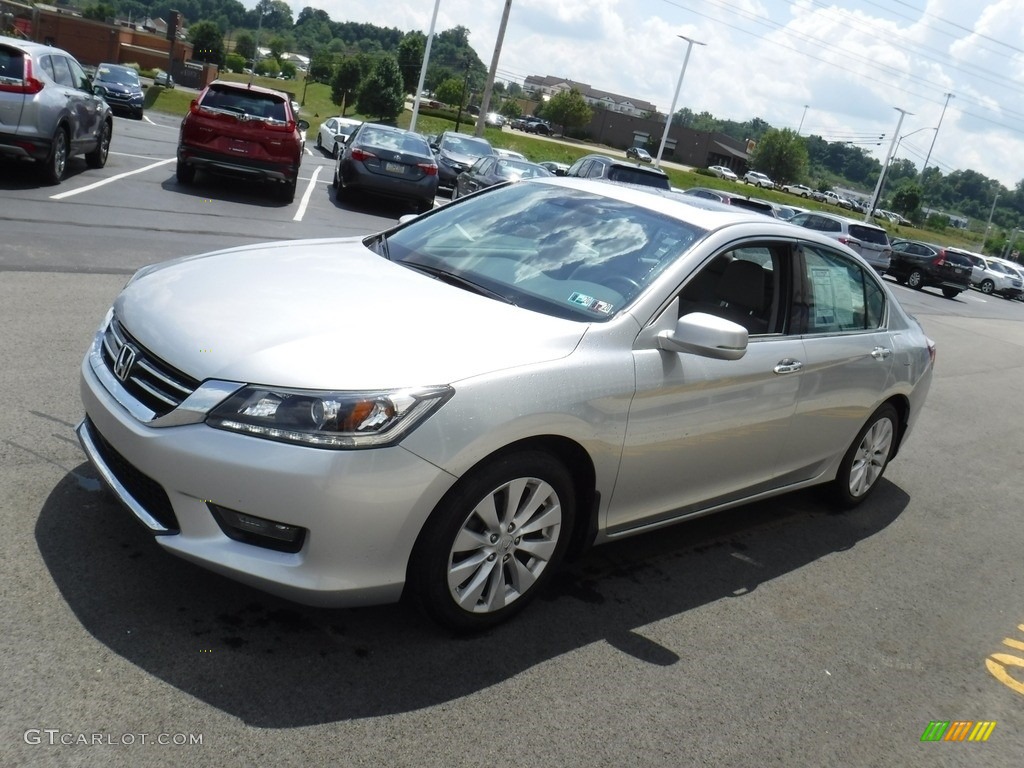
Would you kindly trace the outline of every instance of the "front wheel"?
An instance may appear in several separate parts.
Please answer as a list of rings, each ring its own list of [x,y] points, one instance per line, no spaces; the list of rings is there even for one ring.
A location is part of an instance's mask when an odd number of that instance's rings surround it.
[[[539,450],[499,456],[466,475],[438,505],[419,536],[410,561],[407,583],[411,596],[428,616],[446,628],[459,632],[478,631],[499,624],[524,608],[536,596],[563,558],[573,526],[575,510],[575,489],[568,471],[556,458]]]
[[[841,508],[852,508],[864,501],[876,487],[895,449],[898,430],[898,414],[892,405],[884,404],[874,413],[859,433],[844,456],[835,479],[830,488],[833,499]]]

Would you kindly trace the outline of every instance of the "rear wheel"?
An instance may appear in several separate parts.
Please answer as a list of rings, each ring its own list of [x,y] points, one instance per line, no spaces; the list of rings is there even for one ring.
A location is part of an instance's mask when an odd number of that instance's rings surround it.
[[[180,160],[178,160],[176,167],[176,178],[179,183],[184,184],[189,184],[193,182],[196,174],[196,169],[192,166]]]
[[[321,137],[318,132],[316,143],[316,148],[318,149],[322,149],[322,141]]]
[[[68,158],[68,139],[67,134],[63,126],[59,126],[52,140],[51,151],[43,167],[43,177],[48,184],[55,185],[60,183],[65,175]]]
[[[562,560],[573,525],[575,504],[573,483],[567,469],[553,456],[539,450],[499,456],[466,475],[437,507],[421,533],[410,561],[407,583],[411,595],[427,615],[445,627],[457,631],[475,631],[494,626],[520,611],[537,595]]]
[[[109,153],[109,148],[112,130],[112,126],[110,121],[105,121],[101,128],[101,132],[94,150],[85,155],[86,162],[90,168],[101,168],[105,166]]]
[[[923,288],[924,276],[920,270],[914,269],[909,274],[907,277],[907,285],[911,288],[919,290]]]
[[[434,205],[433,199],[428,199],[417,202],[417,212],[421,214],[425,213],[433,209]]]
[[[283,201],[287,203],[293,202],[296,193],[297,183],[297,178],[296,178],[281,185],[278,191],[279,198]]]
[[[876,487],[895,449],[898,430],[898,414],[892,405],[884,404],[873,414],[854,440],[843,459],[836,477],[830,488],[833,499],[841,508],[851,508],[863,502]]]
[[[960,290],[949,288],[943,288],[942,291],[944,296],[950,299],[954,298],[962,292]]]

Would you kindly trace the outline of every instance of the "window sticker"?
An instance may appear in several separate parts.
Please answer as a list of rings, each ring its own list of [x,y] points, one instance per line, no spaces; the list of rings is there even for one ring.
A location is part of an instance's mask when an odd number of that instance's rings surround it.
[[[610,314],[614,308],[612,304],[578,292],[573,292],[569,298],[569,302],[601,314]]]

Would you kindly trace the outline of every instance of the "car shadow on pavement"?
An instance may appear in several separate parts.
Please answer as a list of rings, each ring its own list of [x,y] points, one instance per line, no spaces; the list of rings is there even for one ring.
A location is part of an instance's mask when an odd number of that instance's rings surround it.
[[[540,599],[512,621],[481,635],[455,637],[441,630],[404,604],[360,609],[315,609],[287,602],[231,581],[170,555],[96,483],[81,482],[96,475],[86,462],[64,477],[47,498],[35,526],[36,544],[58,589],[81,624],[98,641],[140,669],[226,713],[260,728],[288,728],[408,712],[474,694],[556,657],[601,640],[633,658],[658,666],[699,663],[684,638],[671,649],[642,636],[644,626],[726,598],[745,600],[760,585],[837,552],[848,550],[892,524],[906,507],[910,498],[898,487],[884,479],[870,500],[852,513],[830,513],[813,491],[798,492],[596,548],[563,569]]]
[[[268,208],[286,208],[292,204],[278,197],[278,184],[273,182],[253,181],[197,171],[194,181],[188,184],[179,183],[172,170],[172,174],[160,185],[163,190],[207,200],[211,202],[216,201],[256,205]]]

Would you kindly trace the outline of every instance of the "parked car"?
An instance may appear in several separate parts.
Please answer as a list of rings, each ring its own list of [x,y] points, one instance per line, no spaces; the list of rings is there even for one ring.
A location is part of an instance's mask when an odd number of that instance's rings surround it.
[[[554,175],[559,176],[565,176],[571,165],[555,161],[543,161],[538,164],[545,168]]]
[[[337,198],[342,201],[352,200],[356,192],[373,194],[412,202],[419,213],[432,210],[438,186],[438,166],[430,146],[422,135],[402,129],[379,124],[363,123],[343,146],[337,160],[332,184],[337,191]]]
[[[504,126],[506,122],[506,118],[498,112],[488,112],[485,117],[485,126],[500,128]]]
[[[1024,284],[1019,274],[1013,269],[990,257],[971,252],[962,251],[971,261],[973,266],[971,278],[972,286],[986,294],[992,294],[1009,299],[1016,298],[1024,289]]]
[[[334,606],[391,602],[405,595],[441,624],[459,631],[485,629],[513,616],[543,591],[567,553],[798,489],[821,484],[837,508],[867,501],[916,424],[932,379],[934,346],[864,261],[824,236],[765,218],[694,207],[669,196],[606,183],[547,178],[496,187],[374,235],[253,245],[146,267],[130,280],[107,313],[80,367],[84,418],[77,431],[86,455],[112,492],[169,552],[231,578],[300,602]]]
[[[82,154],[90,168],[102,168],[107,162],[113,122],[110,107],[103,98],[93,92],[92,82],[76,59],[64,50],[32,42],[0,36],[0,159],[36,162],[46,184],[59,184],[64,178],[69,157]]]
[[[774,183],[768,176],[763,173],[755,171],[748,171],[743,178],[745,184],[752,184],[760,188],[774,188]]]
[[[328,152],[332,158],[337,158],[341,147],[362,123],[359,119],[336,116],[327,119],[322,122],[318,130],[316,144],[317,148]]]
[[[553,176],[550,172],[538,164],[523,160],[510,159],[498,156],[486,156],[477,160],[472,167],[458,176],[452,194],[453,200],[497,184],[531,178]]]
[[[526,132],[541,135],[550,135],[552,131],[550,124],[545,120],[534,118],[527,120],[523,129]]]
[[[819,231],[839,241],[859,254],[881,274],[885,274],[889,267],[892,248],[885,230],[878,226],[835,214],[812,211],[798,214],[788,220],[794,224]]]
[[[782,186],[782,191],[802,197],[809,198],[812,196],[813,192],[810,187],[802,184],[787,184]]]
[[[480,157],[494,154],[492,145],[485,139],[452,131],[446,131],[438,135],[435,141],[431,142],[431,147],[436,157],[439,176],[439,187],[447,189],[454,189],[457,176],[470,167]]]
[[[102,63],[97,66],[93,79],[93,92],[105,99],[115,114],[127,114],[135,119],[142,119],[144,114],[144,95],[140,78],[136,70],[130,67],[107,63]]]
[[[641,147],[633,146],[626,149],[625,155],[627,159],[632,159],[638,162],[650,163],[654,160],[647,150]]]
[[[953,298],[970,288],[973,264],[966,255],[955,250],[919,241],[898,239],[891,242],[892,253],[889,266],[886,274],[900,283],[919,290],[929,286],[940,287],[945,298]]]
[[[191,104],[190,111],[182,120],[178,141],[176,178],[180,184],[189,184],[194,181],[197,170],[253,181],[261,181],[273,184],[282,200],[289,203],[294,199],[306,130],[309,126],[308,121],[294,117],[289,94],[248,84],[216,80],[208,85]]]
[[[1008,268],[1022,279],[1022,286],[1024,286],[1024,267],[1021,263],[1015,262],[1011,260],[993,257],[999,262]],[[1023,290],[1012,297],[1017,300],[1024,301],[1024,290]]]
[[[853,202],[834,191],[826,191],[821,194],[820,201],[843,208],[849,209],[853,209]]]
[[[775,218],[779,218],[774,204],[767,201],[721,190],[699,187],[678,191],[684,195],[690,197],[704,199],[752,211]]]
[[[155,71],[153,76],[154,84],[164,87],[168,89],[172,89],[176,86],[174,80],[170,73],[159,69]]]
[[[571,177],[604,179],[608,181],[652,187],[667,190],[671,187],[666,173],[658,168],[631,164],[623,160],[599,154],[590,154],[580,158],[570,166],[565,175]]]
[[[719,165],[709,166],[708,170],[718,177],[734,181],[740,181],[737,175],[733,170],[728,167]]]
[[[527,159],[522,153],[504,148],[493,147],[493,152],[495,156],[513,159],[526,161]]]

